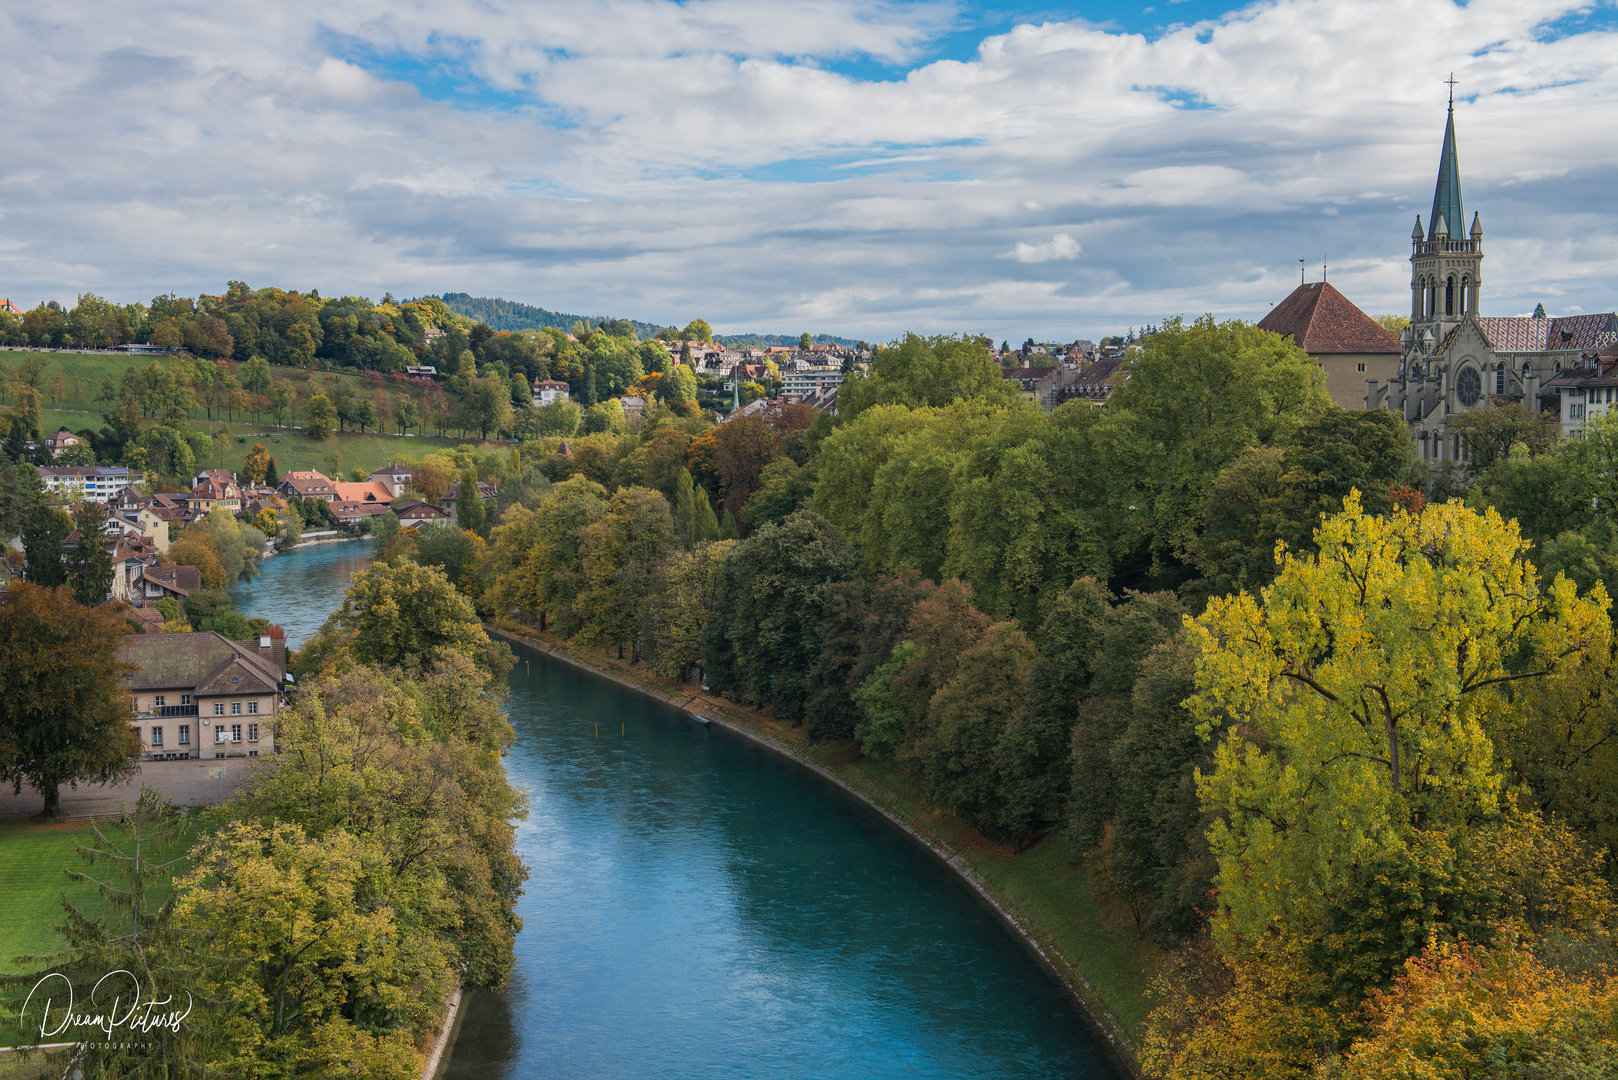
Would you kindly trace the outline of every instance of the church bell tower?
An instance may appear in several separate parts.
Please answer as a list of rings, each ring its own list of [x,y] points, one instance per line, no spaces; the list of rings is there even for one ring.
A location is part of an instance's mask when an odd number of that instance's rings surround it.
[[[1469,231],[1463,232],[1465,221],[1456,145],[1453,96],[1454,81],[1451,77],[1449,111],[1429,225],[1424,232],[1419,214],[1412,232],[1412,276],[1411,345],[1418,354],[1427,355],[1464,316],[1478,314],[1482,258],[1482,229],[1479,216],[1474,214]]]

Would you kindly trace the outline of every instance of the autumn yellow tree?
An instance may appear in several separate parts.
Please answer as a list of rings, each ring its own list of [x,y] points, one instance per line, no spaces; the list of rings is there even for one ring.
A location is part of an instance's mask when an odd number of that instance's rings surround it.
[[[271,459],[269,453],[263,444],[255,442],[244,460],[244,475],[247,480],[255,485],[263,482],[270,467]]]
[[[1284,563],[1274,585],[1257,598],[1245,593],[1211,602],[1204,616],[1187,624],[1202,653],[1191,709],[1205,733],[1228,727],[1213,773],[1200,779],[1204,804],[1219,815],[1211,830],[1226,931],[1252,937],[1278,927],[1306,933],[1330,924],[1368,875],[1419,876],[1451,863],[1465,825],[1498,815],[1504,778],[1490,738],[1515,724],[1512,688],[1523,682],[1555,679],[1577,668],[1580,657],[1606,655],[1612,639],[1607,595],[1599,584],[1584,598],[1562,577],[1542,591],[1515,522],[1469,510],[1458,502],[1380,517],[1362,514],[1357,491],[1317,533],[1319,554],[1298,558],[1277,550]]]

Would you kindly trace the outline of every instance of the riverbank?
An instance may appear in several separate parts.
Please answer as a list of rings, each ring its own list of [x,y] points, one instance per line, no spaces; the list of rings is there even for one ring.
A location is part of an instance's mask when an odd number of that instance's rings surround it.
[[[901,774],[862,757],[850,741],[809,745],[802,731],[774,721],[768,715],[657,676],[610,656],[554,641],[528,627],[508,621],[485,626],[494,635],[537,650],[680,709],[693,711],[808,768],[872,807],[939,858],[989,905],[1076,1002],[1117,1061],[1132,1075],[1141,1075],[1134,1056],[1134,1039],[1149,1008],[1145,995],[1161,954],[1138,937],[1126,908],[1106,902],[1086,868],[1072,865],[1062,840],[1052,837],[1017,855],[930,806]]]

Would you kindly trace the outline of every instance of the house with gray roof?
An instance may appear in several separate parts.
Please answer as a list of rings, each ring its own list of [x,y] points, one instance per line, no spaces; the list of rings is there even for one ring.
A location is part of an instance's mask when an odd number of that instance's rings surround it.
[[[143,759],[255,757],[274,749],[274,719],[280,707],[285,676],[285,638],[261,637],[256,644],[234,642],[213,631],[130,635],[119,643],[119,659],[137,666],[123,681],[131,696],[132,724],[141,740]]]

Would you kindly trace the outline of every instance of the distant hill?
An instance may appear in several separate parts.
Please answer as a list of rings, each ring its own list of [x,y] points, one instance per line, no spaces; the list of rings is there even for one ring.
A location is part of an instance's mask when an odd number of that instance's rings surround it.
[[[511,331],[552,327],[568,332],[576,322],[594,326],[606,322],[627,321],[633,325],[638,336],[644,338],[653,336],[662,327],[636,320],[622,320],[607,316],[586,316],[557,312],[500,298],[475,297],[465,293],[446,292],[437,296],[451,311],[486,324],[496,331]]]
[[[638,336],[643,339],[652,337],[664,327],[634,319],[620,319],[608,316],[585,316],[558,312],[501,298],[474,297],[466,293],[447,292],[437,296],[451,311],[484,323],[497,331],[511,331],[552,327],[568,332],[576,322],[594,326],[607,322],[629,322]],[[792,346],[799,341],[799,334],[739,334],[735,335],[715,335],[715,341],[728,346]],[[858,343],[852,339],[822,334],[813,338],[816,342],[852,346]]]

